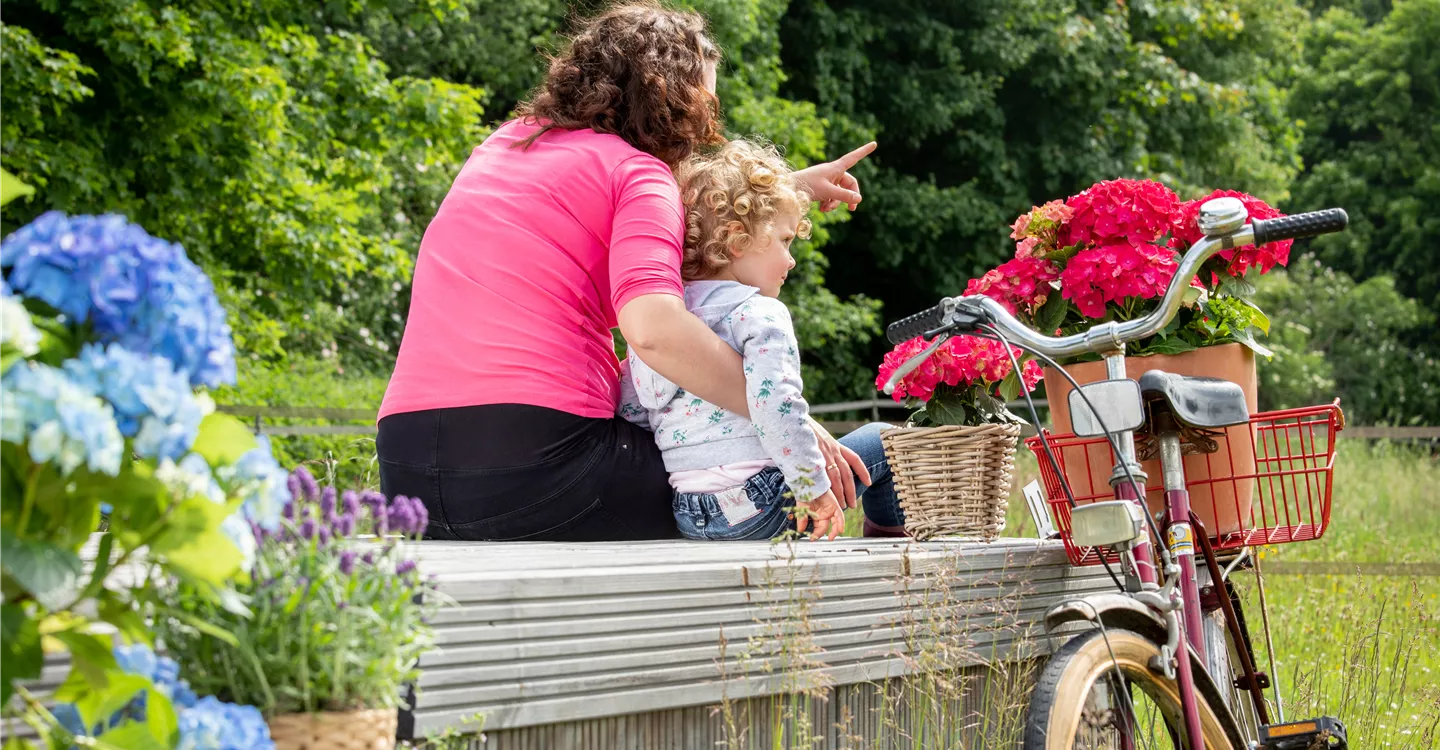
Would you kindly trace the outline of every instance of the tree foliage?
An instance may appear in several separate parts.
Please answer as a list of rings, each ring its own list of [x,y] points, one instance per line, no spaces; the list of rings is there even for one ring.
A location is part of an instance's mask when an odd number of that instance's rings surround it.
[[[1297,182],[1289,209],[1296,211],[1343,205],[1352,218],[1348,232],[1317,239],[1313,245],[1321,261],[1360,280],[1379,275],[1392,276],[1398,292],[1422,301],[1434,312],[1440,312],[1440,265],[1435,251],[1440,241],[1440,137],[1440,23],[1440,0],[1403,0],[1377,25],[1367,26],[1359,16],[1334,8],[1317,19],[1306,38],[1305,57],[1312,71],[1295,84],[1290,107],[1305,122],[1303,153],[1308,170]],[[1428,336],[1415,336],[1440,351],[1440,335],[1431,328]]]
[[[121,212],[157,235],[180,243],[215,279],[232,314],[239,348],[255,356],[344,351],[359,360],[383,360],[398,333],[411,260],[423,229],[464,157],[483,132],[479,89],[435,78],[392,76],[365,37],[342,29],[316,30],[286,22],[315,6],[304,2],[228,3],[111,0],[21,0],[6,4],[3,106],[6,113],[0,144],[7,166],[39,187],[38,198],[6,222],[22,223],[51,207],[71,213]]]
[[[1110,0],[988,0],[947,4],[906,1],[885,4],[816,0],[795,0],[781,28],[787,84],[781,92],[816,103],[835,145],[842,147],[876,137],[883,146],[859,174],[867,189],[864,210],[838,234],[829,254],[840,260],[833,275],[838,289],[874,289],[896,317],[964,288],[965,282],[1014,252],[1006,225],[1032,205],[1064,196],[1098,180],[1122,176],[1155,177],[1187,194],[1218,186],[1249,191],[1272,201],[1282,197],[1295,170],[1298,134],[1284,111],[1280,85],[1292,75],[1291,49],[1305,14],[1293,3],[1262,0],[1146,0],[1117,3]]]

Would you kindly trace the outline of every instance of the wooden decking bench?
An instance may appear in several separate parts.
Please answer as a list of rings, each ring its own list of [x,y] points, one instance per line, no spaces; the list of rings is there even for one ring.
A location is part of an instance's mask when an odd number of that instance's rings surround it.
[[[437,648],[424,656],[413,710],[401,712],[401,738],[419,739],[452,726],[475,735],[468,744],[476,750],[712,750],[716,748],[934,748],[1003,746],[997,736],[1019,727],[1031,669],[1052,646],[1037,624],[1042,613],[1058,600],[1111,586],[1102,569],[1070,567],[1060,543],[1006,538],[992,543],[955,539],[922,543],[889,540],[771,543],[417,543],[421,571],[436,576],[447,603],[436,617]],[[55,687],[69,669],[63,656],[48,658],[37,690]]]
[[[777,731],[783,747],[886,747],[924,735],[973,734],[1014,722],[1024,703],[1014,686],[993,684],[996,675],[1019,675],[1051,646],[1037,623],[1042,612],[1059,599],[1110,586],[1103,570],[1071,568],[1059,543],[1004,538],[992,543],[962,540],[926,542],[859,540],[829,543],[422,543],[419,563],[453,602],[437,618],[438,649],[424,657],[415,709],[402,715],[402,731],[417,738],[482,714],[486,750],[770,747]]]

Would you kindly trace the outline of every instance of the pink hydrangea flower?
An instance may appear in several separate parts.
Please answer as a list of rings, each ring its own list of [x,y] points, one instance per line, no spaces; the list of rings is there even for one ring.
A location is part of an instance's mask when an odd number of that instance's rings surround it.
[[[1068,200],[1066,204],[1073,213],[1060,231],[1060,246],[1080,244],[1088,246],[1113,245],[1123,243],[1133,245],[1152,243],[1170,230],[1179,199],[1171,190],[1156,181],[1119,179],[1098,183]]]
[[[970,336],[959,336],[948,340],[939,350],[897,384],[893,397],[898,402],[910,395],[925,401],[932,397],[937,387],[943,384],[960,387],[981,387],[988,392],[1009,375],[1013,367],[1003,344],[993,340]],[[881,389],[898,367],[928,345],[924,340],[917,337],[899,345],[885,356],[876,381],[877,390]],[[1027,392],[1032,391],[1043,377],[1040,366],[1032,360],[1022,365],[1021,380]],[[1017,361],[1023,355],[1020,349],[1012,348]]]
[[[1104,317],[1106,304],[1132,298],[1150,299],[1162,295],[1178,267],[1171,250],[1148,244],[1112,244],[1080,251],[1072,258],[1060,275],[1062,296],[1076,304],[1082,314],[1094,318]]]
[[[1019,307],[1030,310],[1045,302],[1051,290],[1050,282],[1061,276],[1054,263],[1030,256],[1021,256],[1017,248],[1017,257],[988,272],[982,278],[970,280],[965,291],[966,295],[982,294],[998,301],[1014,314]]]
[[[1285,215],[1261,200],[1245,193],[1228,190],[1217,190],[1204,197],[1178,205],[1172,215],[1171,247],[1183,252],[1204,236],[1196,223],[1203,202],[1220,197],[1234,197],[1240,199],[1245,206],[1252,221],[1279,217]],[[1225,272],[1234,277],[1242,276],[1252,267],[1258,267],[1262,274],[1267,273],[1276,265],[1286,266],[1293,240],[1283,240],[1262,245],[1220,251],[1219,255],[1229,262]]]

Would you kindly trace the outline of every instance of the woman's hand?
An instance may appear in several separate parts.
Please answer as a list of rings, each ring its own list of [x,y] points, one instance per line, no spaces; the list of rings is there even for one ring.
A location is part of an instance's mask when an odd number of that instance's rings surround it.
[[[825,468],[831,484],[831,490],[839,500],[843,508],[857,508],[857,495],[852,475],[859,478],[862,484],[869,487],[871,478],[863,460],[852,450],[839,443],[822,424],[810,417],[810,425],[816,435],[821,453],[825,461]]]
[[[853,212],[862,198],[858,182],[848,171],[877,148],[877,144],[873,141],[835,160],[806,168],[795,173],[796,178],[808,187],[814,199],[820,202],[820,211],[829,212],[842,203],[846,204]]]
[[[844,513],[833,491],[828,491],[808,503],[797,503],[795,514],[797,518],[797,531],[803,535],[813,518],[814,523],[813,532],[810,537],[813,541],[823,537],[833,541],[843,530],[845,525]]]

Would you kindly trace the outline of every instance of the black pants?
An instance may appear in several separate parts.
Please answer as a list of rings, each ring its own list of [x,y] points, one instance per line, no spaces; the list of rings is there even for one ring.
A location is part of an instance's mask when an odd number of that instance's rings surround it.
[[[587,418],[543,407],[505,404],[440,409],[390,415],[380,421],[377,442],[382,493],[421,498],[430,515],[426,537],[434,539],[506,541],[511,540],[585,541],[678,538],[666,472],[652,433],[620,419]]]

